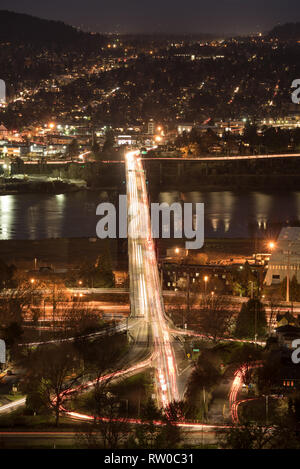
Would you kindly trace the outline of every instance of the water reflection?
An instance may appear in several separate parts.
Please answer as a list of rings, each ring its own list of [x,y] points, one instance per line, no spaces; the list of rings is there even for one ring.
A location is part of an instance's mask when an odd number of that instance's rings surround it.
[[[32,194],[0,196],[0,239],[30,239],[66,237],[96,237],[96,224],[99,219],[96,215],[96,206],[103,200],[99,192],[82,192],[60,195],[44,195]],[[300,192],[276,192],[272,193],[252,192],[238,194],[230,191],[216,192],[208,192],[196,191],[184,193],[175,191],[159,193],[158,201],[171,203],[176,201],[189,202],[203,202],[205,209],[205,237],[251,237],[255,235],[264,236],[272,224],[278,224],[300,220]]]
[[[181,199],[187,202],[201,202],[205,204],[205,236],[210,237],[241,237],[264,236],[268,230],[272,229],[272,225],[300,220],[300,192],[293,192],[287,193],[283,192],[269,193],[258,192],[238,193],[228,191],[218,192],[206,192],[194,191],[182,195]],[[163,199],[172,202],[179,199],[177,193],[163,193]]]
[[[11,225],[13,221],[13,212],[14,214],[13,205],[14,201],[13,196],[10,195],[0,196],[0,204],[1,220],[0,235],[0,239],[7,239],[10,237],[11,229]]]

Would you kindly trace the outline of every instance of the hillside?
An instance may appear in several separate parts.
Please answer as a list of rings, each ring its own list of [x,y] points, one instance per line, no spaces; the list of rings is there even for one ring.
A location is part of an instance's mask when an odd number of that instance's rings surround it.
[[[288,23],[274,27],[268,34],[268,37],[273,38],[277,38],[281,40],[291,40],[300,41],[300,24],[299,22],[297,23]]]
[[[59,44],[67,46],[72,44],[73,46],[82,42],[91,45],[104,41],[101,35],[94,35],[80,31],[75,28],[60,21],[48,20],[42,19],[25,14],[17,13],[5,10],[0,10],[0,42],[7,42],[29,44],[37,46],[49,46]]]

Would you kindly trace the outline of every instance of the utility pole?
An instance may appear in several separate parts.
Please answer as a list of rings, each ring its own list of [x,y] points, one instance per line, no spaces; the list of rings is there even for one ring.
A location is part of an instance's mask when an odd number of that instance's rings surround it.
[[[257,302],[255,299],[255,330],[254,328],[255,335],[254,340],[255,338],[255,347],[257,344]]]
[[[56,304],[56,286],[54,282],[53,285],[53,296],[52,309],[53,325],[53,338],[54,336],[55,324],[55,320]]]
[[[187,311],[187,316],[185,317],[189,318],[190,316],[190,273],[188,270],[187,283]],[[185,322],[184,313],[184,309],[183,312],[183,319],[182,317],[183,323],[183,328],[185,328]]]
[[[287,278],[286,295],[286,302],[289,303],[290,299],[290,256],[291,252],[289,249],[287,253],[287,258],[288,262],[287,265]]]
[[[253,281],[250,281],[250,296],[252,300],[254,297],[254,288]]]

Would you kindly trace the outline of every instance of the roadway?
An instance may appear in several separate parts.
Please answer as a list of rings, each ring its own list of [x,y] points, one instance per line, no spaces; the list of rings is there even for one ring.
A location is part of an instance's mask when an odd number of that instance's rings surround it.
[[[300,153],[288,153],[284,154],[274,154],[252,155],[247,155],[225,156],[213,156],[193,157],[189,157],[185,158],[181,157],[149,157],[141,158],[144,160],[153,160],[180,161],[184,162],[195,161],[219,161],[226,160],[224,161],[247,160],[271,159],[282,158],[291,158],[300,157]]]
[[[125,159],[125,166],[127,187],[128,221],[128,243],[130,290],[131,316],[143,318],[148,341],[151,332],[151,341],[154,351],[156,370],[156,381],[158,400],[161,406],[165,407],[171,402],[179,398],[177,384],[176,367],[168,325],[166,320],[154,245],[151,233],[151,226],[148,199],[147,195],[145,175],[138,151],[127,152]]]

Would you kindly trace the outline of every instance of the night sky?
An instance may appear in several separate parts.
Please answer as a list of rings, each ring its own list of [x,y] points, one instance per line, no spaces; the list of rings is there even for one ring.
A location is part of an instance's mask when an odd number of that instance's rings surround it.
[[[300,0],[294,0],[156,0],[106,0],[52,0],[48,1],[32,0],[1,0],[0,8],[18,12],[30,14],[44,18],[60,20],[89,31],[122,33],[143,32],[172,33],[195,32],[247,34],[248,33],[268,30],[278,23],[293,22],[300,21]]]

